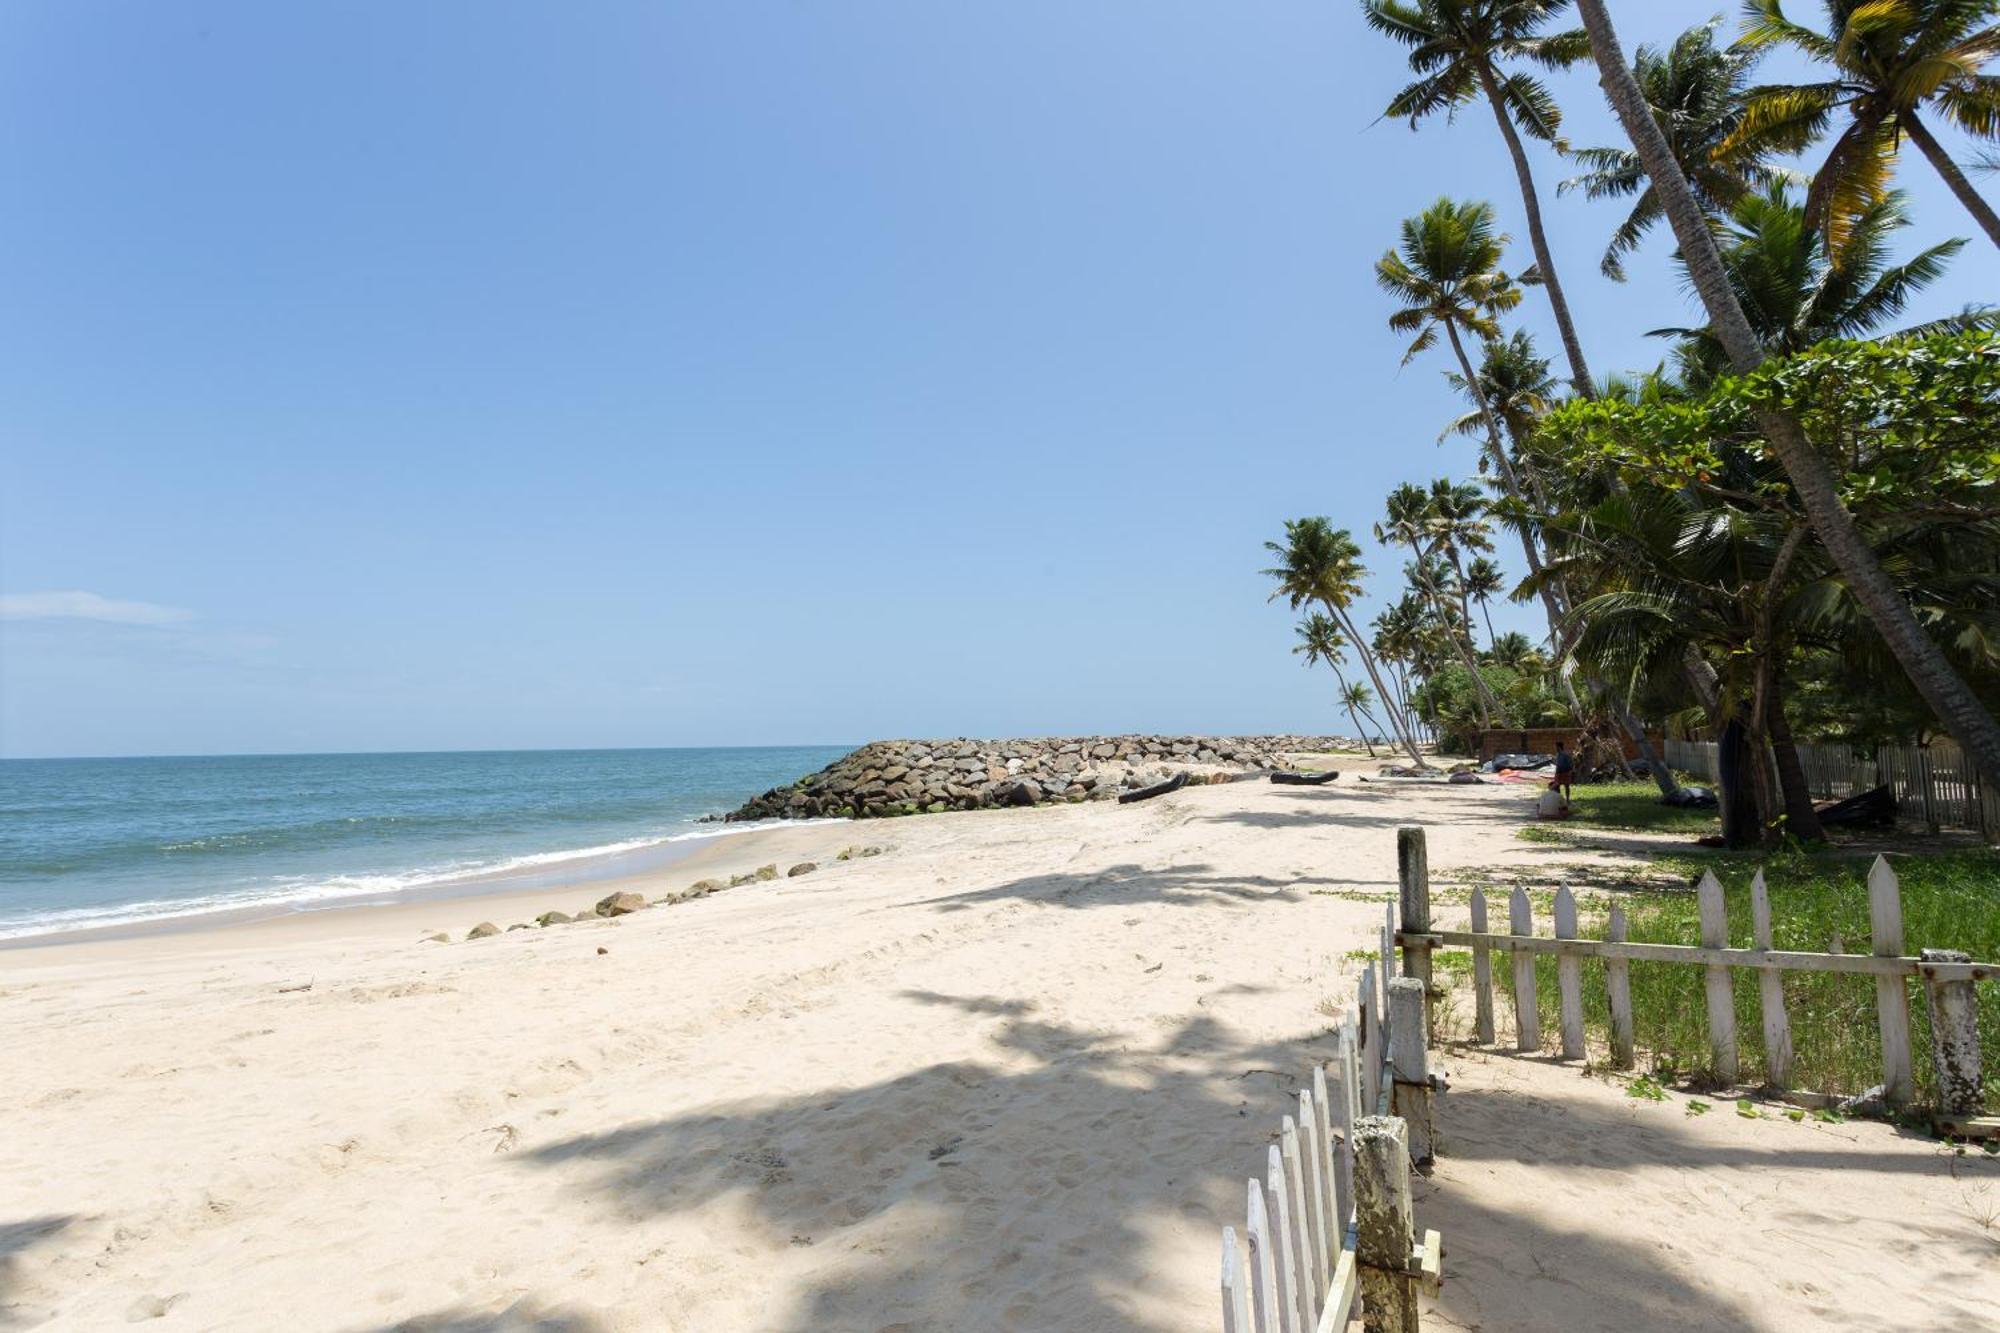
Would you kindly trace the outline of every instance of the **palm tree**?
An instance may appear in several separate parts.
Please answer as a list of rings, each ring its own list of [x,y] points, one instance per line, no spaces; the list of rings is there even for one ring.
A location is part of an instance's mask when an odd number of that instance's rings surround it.
[[[1746,194],[1782,178],[1763,161],[1773,150],[1752,148],[1722,160],[1714,152],[1741,127],[1743,94],[1760,53],[1740,48],[1717,48],[1714,37],[1719,18],[1684,32],[1665,53],[1644,45],[1637,49],[1634,72],[1651,113],[1705,212],[1722,214]],[[1601,262],[1601,271],[1616,280],[1624,281],[1623,257],[1636,249],[1646,232],[1663,216],[1660,201],[1636,152],[1627,147],[1572,148],[1570,155],[1590,170],[1558,185],[1559,194],[1580,188],[1588,199],[1636,197],[1630,212],[1614,233]]]
[[[1525,674],[1541,664],[1539,655],[1527,636],[1519,632],[1511,631],[1495,638],[1489,654],[1494,662]]]
[[[1479,605],[1488,631],[1490,649],[1497,648],[1499,640],[1494,632],[1487,605],[1491,598],[1505,589],[1505,578],[1499,565],[1488,556],[1481,555],[1473,559],[1466,568],[1463,585],[1471,599]],[[1525,636],[1515,635],[1525,642]]]
[[[1756,420],[1796,490],[1815,535],[1846,578],[1851,591],[1918,692],[1989,782],[2000,783],[2000,726],[1920,622],[1863,537],[1841,497],[1829,464],[1813,447],[1796,418],[1762,409]],[[1729,282],[1727,270],[1700,208],[1649,110],[1621,49],[1604,0],[1577,0],[1605,92],[1657,189],[1694,284],[1710,316],[1710,327],[1737,373],[1748,373],[1763,361],[1765,352]]]
[[[1373,532],[1378,543],[1408,546],[1415,558],[1405,571],[1410,582],[1425,598],[1438,622],[1447,622],[1443,570],[1435,558],[1438,541],[1429,491],[1412,483],[1401,483],[1387,497],[1385,521],[1374,524]],[[1470,674],[1482,728],[1492,727],[1491,713],[1496,702],[1479,670],[1468,636],[1460,632],[1463,627],[1462,617],[1449,633],[1450,647]]]
[[[1550,566],[1554,578],[1578,572],[1595,593],[1576,607],[1576,653],[1615,678],[1676,671],[1691,642],[1721,667],[1710,712],[1713,731],[1729,748],[1731,773],[1750,770],[1750,782],[1725,781],[1724,833],[1731,846],[1748,846],[1781,827],[1780,776],[1770,763],[1773,703],[1779,703],[1782,669],[1801,619],[1793,605],[1807,571],[1799,559],[1806,529],[1785,513],[1725,508],[1689,491],[1648,488],[1614,494],[1592,509],[1558,520],[1582,537],[1567,558]],[[1808,798],[1788,803],[1791,831],[1801,837],[1821,836]]]
[[[1831,31],[1824,34],[1788,19],[1779,0],[1749,0],[1739,46],[1754,50],[1782,44],[1829,68],[1834,77],[1817,83],[1765,85],[1748,92],[1740,126],[1717,147],[1722,159],[1804,151],[1844,117],[1844,122],[1809,190],[1805,207],[1813,225],[1825,231],[1833,255],[1842,256],[1853,224],[1885,196],[1894,172],[1901,137],[1906,133],[1995,244],[2000,247],[2000,218],[1935,138],[1925,118],[1932,113],[1977,139],[2000,140],[2000,79],[1981,72],[2000,51],[2000,0],[1822,0]]]
[[[1361,717],[1367,717],[1370,726],[1380,729],[1368,707],[1375,697],[1367,685],[1357,681],[1342,686],[1341,699],[1362,738],[1370,756],[1374,757],[1376,753],[1366,727],[1361,722]]]
[[[1479,556],[1492,551],[1491,529],[1484,516],[1488,507],[1479,486],[1468,482],[1453,482],[1446,477],[1432,480],[1427,500],[1426,524],[1433,537],[1435,547],[1452,568],[1461,617],[1470,632],[1470,596],[1465,559],[1466,555]]]
[[[1829,338],[1859,338],[1874,335],[1905,308],[1910,298],[1939,279],[1965,241],[1956,238],[1932,247],[1897,265],[1888,261],[1893,234],[1908,224],[1901,193],[1892,191],[1869,204],[1853,222],[1844,254],[1837,264],[1829,258],[1822,233],[1811,226],[1804,208],[1784,183],[1740,199],[1722,236],[1724,268],[1754,331],[1772,354],[1789,355]],[[1727,355],[1708,329],[1673,328],[1654,331],[1689,340],[1676,355],[1684,385],[1699,392],[1728,371]],[[1962,327],[1991,318],[1990,312],[1972,311],[1905,331],[1918,334]]]
[[[1563,68],[1588,54],[1583,33],[1572,30],[1549,34],[1545,30],[1567,6],[1568,0],[1361,0],[1369,26],[1410,48],[1409,66],[1419,77],[1393,97],[1384,114],[1405,118],[1413,125],[1440,111],[1448,117],[1465,104],[1482,97],[1490,107],[1514,165],[1536,263],[1535,278],[1547,291],[1578,395],[1593,397],[1593,383],[1544,231],[1538,193],[1519,131],[1551,144],[1558,141],[1561,113],[1548,89],[1531,74],[1503,67],[1523,59],[1548,68]]]
[[[1264,546],[1277,558],[1278,564],[1261,572],[1278,583],[1270,599],[1285,598],[1293,610],[1314,605],[1331,617],[1345,634],[1378,694],[1387,695],[1378,667],[1351,619],[1352,604],[1361,592],[1360,580],[1367,572],[1360,560],[1360,549],[1347,530],[1334,528],[1323,516],[1286,521],[1284,543],[1268,542]],[[1407,727],[1397,726],[1398,739],[1417,768],[1428,767]]]
[[[1322,662],[1333,669],[1339,688],[1339,695],[1358,731],[1362,726],[1355,714],[1358,700],[1363,710],[1373,696],[1366,686],[1357,682],[1350,685],[1341,669],[1347,642],[1346,634],[1333,619],[1323,612],[1314,611],[1295,628],[1298,642],[1291,651],[1304,657],[1308,667]],[[1376,753],[1363,730],[1362,737],[1372,758]]]
[[[1459,363],[1459,375],[1454,381],[1472,400],[1486,438],[1486,458],[1492,463],[1502,491],[1517,508],[1528,509],[1531,499],[1502,439],[1500,420],[1465,350],[1463,333],[1484,338],[1489,348],[1498,341],[1498,315],[1519,305],[1520,291],[1499,268],[1506,237],[1496,232],[1490,204],[1441,198],[1423,213],[1402,223],[1400,245],[1377,262],[1377,283],[1403,304],[1388,320],[1393,331],[1414,336],[1405,353],[1404,364],[1435,345],[1442,331]],[[1531,573],[1541,568],[1541,557],[1530,528],[1516,529]],[[1552,633],[1563,612],[1546,586],[1543,593]]]

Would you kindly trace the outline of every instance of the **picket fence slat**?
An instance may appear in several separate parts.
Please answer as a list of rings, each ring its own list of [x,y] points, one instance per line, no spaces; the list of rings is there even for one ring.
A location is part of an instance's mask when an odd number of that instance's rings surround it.
[[[1247,1182],[1246,1227],[1247,1248],[1252,1275],[1251,1283],[1255,1296],[1257,1326],[1261,1333],[1282,1333],[1284,1327],[1278,1293],[1278,1256],[1267,1212],[1264,1189],[1254,1180]]]
[[[1279,1147],[1274,1144],[1268,1148],[1265,1184],[1268,1226],[1277,1277],[1277,1320],[1272,1326],[1275,1333],[1299,1333],[1307,1327],[1300,1319],[1301,1290],[1298,1269],[1298,1251]]]
[[[1280,1143],[1272,1146],[1271,1163],[1278,1173],[1278,1185],[1284,1195],[1284,1213],[1297,1286],[1296,1299],[1301,1331],[1316,1328],[1318,1285],[1304,1191],[1296,1123],[1291,1116],[1282,1118]]]
[[[1882,1046],[1884,1101],[1893,1106],[1907,1105],[1914,1093],[1907,990],[1902,977],[1882,976],[1877,978],[1878,1024]],[[1904,946],[1899,884],[1886,859],[1878,854],[1868,873],[1868,884],[1871,924],[1871,952],[1877,957],[1900,957]]]
[[[1737,1045],[1732,979],[1727,965],[1712,963],[1705,967],[1705,983],[1712,1070],[1724,1083],[1734,1083],[1738,1072]],[[1697,904],[1703,946],[1713,950],[1729,947],[1725,899],[1721,885],[1712,872],[1705,871],[1697,887]]]
[[[1481,1044],[1490,1046],[1495,1040],[1495,1033],[1490,948],[1482,942],[1473,946],[1473,977],[1475,992],[1475,1040]],[[1483,891],[1475,888],[1472,893],[1470,905],[1471,929],[1483,935],[1488,929],[1487,902]]]
[[[1560,1010],[1560,1027],[1563,1056],[1568,1059],[1582,1059],[1585,1054],[1585,1037],[1582,998],[1582,961],[1577,955],[1559,955],[1557,961]],[[1573,894],[1567,886],[1560,886],[1554,899],[1554,930],[1557,938],[1575,939],[1578,935],[1577,910]]]
[[[1535,962],[1532,954],[1516,951],[1513,956],[1513,992],[1517,1050],[1534,1051],[1540,1047],[1539,1017],[1535,978]],[[1510,897],[1510,931],[1515,937],[1533,936],[1532,909],[1525,889],[1516,886]]]
[[[1225,1226],[1223,1230],[1220,1282],[1224,1333],[1258,1333],[1251,1312],[1251,1303],[1249,1273],[1233,1227]]]
[[[1604,964],[1608,1003],[1611,1021],[1611,1063],[1614,1068],[1631,1069],[1635,1062],[1634,1024],[1629,982],[1629,963],[1626,959],[1607,956]],[[1614,905],[1610,908],[1606,932],[1607,941],[1614,944],[1624,942],[1627,934],[1626,916],[1622,906]]]
[[[1321,1146],[1322,1118],[1310,1088],[1299,1092],[1299,1114],[1297,1126],[1300,1177],[1304,1186],[1314,1289],[1323,1291],[1331,1277],[1331,1259],[1336,1247],[1331,1240],[1331,1204],[1327,1194],[1328,1168]]]
[[[1788,1017],[1784,1001],[1781,971],[1774,967],[1759,968],[1760,1002],[1767,1085],[1777,1089],[1789,1088],[1793,1053]],[[1753,877],[1751,888],[1754,946],[1767,952],[1773,947],[1773,932],[1768,892],[1763,872],[1760,868]]]

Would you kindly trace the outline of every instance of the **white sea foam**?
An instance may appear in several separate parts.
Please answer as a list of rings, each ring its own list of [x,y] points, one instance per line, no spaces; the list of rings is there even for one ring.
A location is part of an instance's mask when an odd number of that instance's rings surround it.
[[[0,918],[0,941],[87,930],[136,926],[227,912],[307,911],[393,900],[418,890],[490,882],[498,886],[513,875],[566,863],[613,859],[672,844],[718,838],[779,827],[841,822],[837,820],[772,820],[707,826],[671,834],[628,839],[602,845],[521,855],[494,861],[464,861],[395,873],[324,877],[282,877],[234,891],[209,895],[60,910]]]

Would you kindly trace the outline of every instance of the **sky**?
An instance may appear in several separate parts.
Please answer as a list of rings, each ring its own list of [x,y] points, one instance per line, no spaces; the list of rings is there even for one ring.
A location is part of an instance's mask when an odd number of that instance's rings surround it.
[[[1406,68],[1342,0],[965,0],[324,3],[15,0],[0,13],[0,755],[17,756],[860,742],[877,736],[1348,730],[1329,675],[1292,656],[1293,619],[1258,573],[1286,518],[1322,513],[1364,539],[1378,592],[1394,595],[1402,561],[1366,536],[1396,482],[1472,474],[1472,444],[1436,440],[1458,407],[1437,354],[1405,367],[1371,270],[1403,219],[1441,195],[1490,198],[1529,263],[1513,174],[1483,106],[1418,131],[1378,118]],[[1619,209],[1554,195],[1570,168],[1544,150],[1534,160],[1557,258],[1597,373],[1656,365],[1655,327],[1697,321],[1660,235],[1613,285],[1595,267]],[[1972,243],[1911,318],[1942,314],[2000,291],[2000,256]],[[1909,249],[1976,231],[1913,153]],[[1629,51],[1734,5],[1630,0],[1612,6]],[[1554,78],[1573,143],[1614,139],[1594,78]],[[1556,350],[1546,306],[1532,292],[1519,321]],[[1498,606],[1499,628],[1541,629],[1531,609]]]

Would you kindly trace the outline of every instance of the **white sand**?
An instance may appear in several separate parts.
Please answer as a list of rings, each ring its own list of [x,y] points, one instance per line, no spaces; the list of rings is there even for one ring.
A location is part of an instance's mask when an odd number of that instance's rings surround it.
[[[1352,991],[1350,949],[1368,943],[1394,885],[1394,824],[1428,823],[1433,871],[1548,858],[1510,835],[1533,790],[1354,787],[1206,786],[1134,807],[1097,805],[794,829],[719,842],[651,891],[767,861],[821,860],[821,872],[622,919],[447,945],[417,943],[419,932],[577,907],[610,887],[302,917],[263,925],[0,953],[0,1329],[112,1327],[157,1314],[157,1328],[239,1330],[1215,1330],[1218,1228],[1240,1220],[1243,1192],[1299,1074],[1328,1049],[1320,1002]],[[1807,1126],[1635,1101],[1571,1069],[1503,1056],[1452,1056],[1444,1165],[1419,1191],[1419,1223],[1445,1229],[1448,1279],[1435,1324],[1484,1329],[1994,1327],[2000,1173],[1879,1125]],[[834,864],[841,845],[885,843],[884,856]]]

